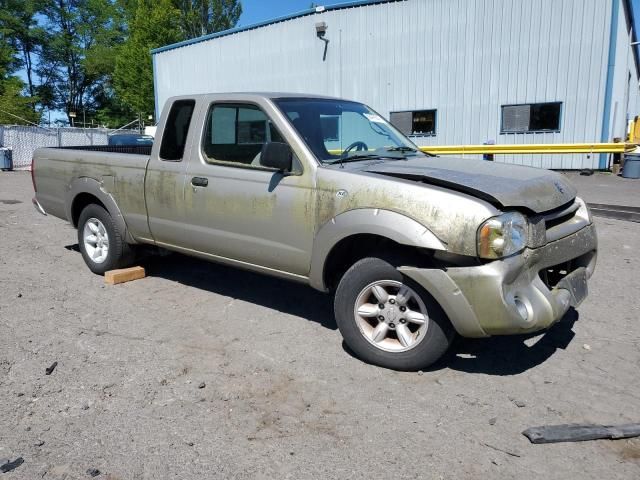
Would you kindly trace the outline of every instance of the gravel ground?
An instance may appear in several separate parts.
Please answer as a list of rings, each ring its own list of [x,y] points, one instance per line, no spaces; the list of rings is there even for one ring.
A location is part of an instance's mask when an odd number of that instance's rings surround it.
[[[352,357],[343,346],[331,314],[331,299],[306,287],[173,255],[144,261],[149,274],[146,279],[116,286],[105,286],[102,278],[89,272],[76,249],[76,232],[61,220],[37,214],[31,204],[31,183],[27,173],[0,173],[0,459],[24,458],[24,463],[0,479],[84,479],[100,471],[96,478],[123,479],[282,478],[514,478],[523,474],[530,478],[640,478],[640,439],[532,446],[520,432],[530,426],[587,421],[610,424],[640,421],[640,342],[639,301],[640,224],[597,218],[601,255],[586,303],[543,336],[458,341],[443,363],[424,373],[399,373],[367,365]],[[58,362],[50,376],[44,369]]]

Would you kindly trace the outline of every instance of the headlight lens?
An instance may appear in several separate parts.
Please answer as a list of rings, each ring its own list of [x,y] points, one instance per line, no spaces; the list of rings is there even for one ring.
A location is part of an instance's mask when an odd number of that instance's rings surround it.
[[[477,238],[478,254],[481,258],[493,259],[505,257],[521,251],[526,247],[528,234],[528,223],[526,219],[522,214],[515,212],[511,212],[492,218],[482,224],[478,230]]]

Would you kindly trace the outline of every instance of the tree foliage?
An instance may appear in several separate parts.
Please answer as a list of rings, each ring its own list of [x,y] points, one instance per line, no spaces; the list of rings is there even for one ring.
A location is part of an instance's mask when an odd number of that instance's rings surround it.
[[[33,107],[32,99],[22,94],[25,84],[18,78],[14,76],[8,78],[0,79],[0,124],[21,124],[38,123],[40,119],[40,115]]]
[[[237,0],[174,0],[174,4],[180,11],[180,26],[185,38],[194,38],[232,28],[236,25],[242,13],[242,8],[241,3]]]
[[[36,48],[37,42],[32,38],[40,34],[36,29],[22,28],[22,21],[33,26],[31,20],[34,14],[33,2],[29,0],[0,0],[0,123],[20,124],[38,121],[39,117],[35,107],[35,93],[31,79],[32,70],[31,55],[32,49]],[[29,82],[29,96],[24,94],[25,84],[15,73],[23,67],[26,71]]]
[[[50,37],[40,59],[39,72],[50,87],[49,93],[50,107],[63,111],[68,114],[72,112],[88,112],[92,114],[102,106],[101,101],[111,98],[111,76],[114,69],[117,46],[122,42],[124,34],[121,17],[118,10],[111,0],[48,0],[44,9]]]
[[[148,115],[154,113],[154,92],[151,49],[179,41],[183,38],[178,26],[179,12],[170,0],[138,0],[137,5],[129,24],[129,37],[119,50],[116,61],[114,76],[114,83],[116,94],[123,104],[134,112]]]
[[[64,112],[67,116],[74,111],[78,120],[84,116],[110,126],[127,123],[140,114],[151,114],[154,110],[153,76],[150,49],[234,27],[243,11],[239,0],[0,0],[0,104],[36,121],[44,110]]]
[[[36,16],[42,9],[44,5],[44,0],[0,0],[0,23],[6,34],[8,42],[15,51],[17,55],[16,59],[20,67],[24,70],[27,82],[28,94],[32,97],[36,97],[36,81],[34,77],[34,70],[37,58],[41,51],[42,47],[46,42],[46,30],[38,24]]]
[[[136,0],[127,0],[125,7],[131,17],[129,21],[129,36],[118,53],[114,78],[116,92],[120,100],[133,111],[145,115],[154,114],[154,92],[151,50],[169,44],[230,28],[236,25],[243,10],[238,0]],[[136,4],[135,12],[131,7]]]

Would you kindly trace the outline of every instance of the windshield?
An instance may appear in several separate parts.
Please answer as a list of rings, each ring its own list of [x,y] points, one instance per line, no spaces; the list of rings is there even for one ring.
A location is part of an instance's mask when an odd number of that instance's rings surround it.
[[[363,104],[342,100],[307,98],[282,98],[274,101],[287,116],[293,126],[305,141],[308,146],[322,163],[336,163],[371,158],[384,158],[403,159],[408,156],[425,155],[418,148],[378,114]]]

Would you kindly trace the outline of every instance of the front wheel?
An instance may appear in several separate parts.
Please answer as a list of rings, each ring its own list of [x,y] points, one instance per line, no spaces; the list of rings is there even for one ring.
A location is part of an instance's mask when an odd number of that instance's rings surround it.
[[[337,323],[346,343],[358,357],[369,363],[397,370],[413,371],[425,368],[437,361],[446,351],[452,342],[455,333],[448,319],[436,301],[416,283],[404,277],[393,265],[379,258],[365,258],[355,263],[343,276],[336,291],[334,307]]]
[[[82,210],[78,222],[78,239],[79,247],[85,262],[91,271],[97,274],[103,274],[107,271],[127,266],[133,261],[133,254],[131,248],[125,241],[121,232],[106,209],[96,204],[90,204]]]

